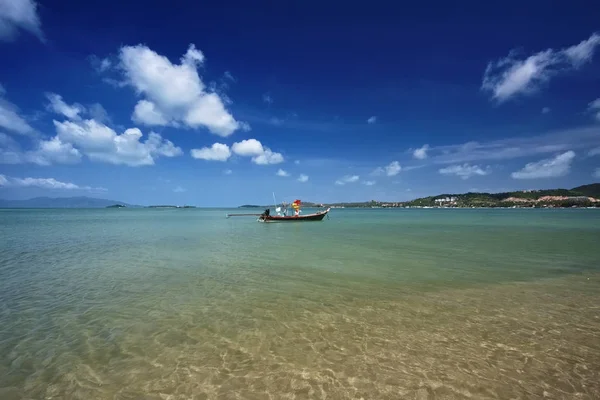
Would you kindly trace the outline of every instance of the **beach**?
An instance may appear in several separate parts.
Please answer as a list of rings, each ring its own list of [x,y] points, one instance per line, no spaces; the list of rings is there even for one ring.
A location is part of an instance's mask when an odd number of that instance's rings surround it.
[[[229,209],[0,210],[0,399],[417,399],[598,399],[600,395],[600,210],[572,209],[333,209],[325,221],[296,224],[260,224],[254,217],[224,218]]]

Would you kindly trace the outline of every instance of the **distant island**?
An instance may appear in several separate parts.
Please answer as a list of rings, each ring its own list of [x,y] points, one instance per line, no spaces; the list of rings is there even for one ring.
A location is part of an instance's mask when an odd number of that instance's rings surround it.
[[[75,197],[58,197],[54,198],[50,197],[38,197],[22,200],[8,200],[0,199],[0,208],[105,208],[111,206],[121,206],[131,208],[139,208],[140,206],[129,204],[119,201],[107,199],[94,198],[83,196],[79,196]]]
[[[303,201],[304,208],[321,208],[325,207],[340,208],[475,208],[479,207],[496,208],[600,208],[600,182],[568,189],[526,190],[497,193],[481,193],[471,192],[459,194],[443,194],[415,199],[410,201],[388,202],[374,200],[362,202],[318,203]],[[78,197],[39,197],[23,200],[6,200],[0,199],[0,208],[112,208],[192,209],[198,207],[190,205],[159,205],[141,206],[113,200],[80,196]],[[274,205],[261,205],[245,204],[238,208],[268,208]]]
[[[303,202],[304,207],[361,208],[490,208],[562,208],[585,207],[600,208],[600,182],[569,189],[527,190],[498,193],[485,193],[473,192],[458,194],[443,194],[421,198],[403,202],[385,202],[373,200],[364,202],[346,202],[322,204],[321,203]],[[267,208],[270,206],[244,205],[239,208],[252,208],[256,207]]]
[[[186,205],[182,206],[172,205],[159,205],[143,206],[130,204],[119,201],[107,199],[94,198],[83,196],[75,197],[39,197],[22,200],[8,200],[0,199],[0,208],[51,208],[55,209],[64,208],[85,208],[89,209],[96,208],[109,208],[111,209],[122,208],[196,208],[196,206]]]

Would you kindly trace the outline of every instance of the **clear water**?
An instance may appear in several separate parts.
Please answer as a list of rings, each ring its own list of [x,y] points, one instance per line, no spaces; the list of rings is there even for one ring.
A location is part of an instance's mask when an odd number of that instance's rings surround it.
[[[253,217],[224,218],[228,210],[177,209],[110,209],[102,210],[0,210],[0,400],[13,399],[453,399],[600,398],[600,210],[333,210],[328,221],[290,224],[258,224]]]

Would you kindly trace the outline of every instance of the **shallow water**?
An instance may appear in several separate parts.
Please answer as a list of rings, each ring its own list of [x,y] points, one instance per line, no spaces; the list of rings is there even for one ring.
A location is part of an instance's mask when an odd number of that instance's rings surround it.
[[[0,399],[95,399],[461,399],[600,398],[600,210],[332,210],[330,220],[300,224],[259,224],[252,218],[225,218],[226,210],[176,209],[177,210],[0,210]]]

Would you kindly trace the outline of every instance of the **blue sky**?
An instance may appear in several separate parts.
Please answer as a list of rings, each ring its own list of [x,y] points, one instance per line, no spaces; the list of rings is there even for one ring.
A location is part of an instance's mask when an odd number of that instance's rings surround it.
[[[94,196],[141,204],[171,203],[204,206],[233,206],[245,203],[270,203],[274,191],[279,200],[336,201],[401,200],[447,192],[487,191],[578,186],[600,180],[600,26],[593,1],[554,4],[538,1],[504,4],[502,9],[475,2],[457,6],[442,2],[420,6],[386,2],[344,4],[305,2],[300,5],[239,2],[236,7],[216,2],[178,2],[176,7],[156,2],[111,3],[95,1],[0,0],[0,198],[18,199],[39,196]]]

